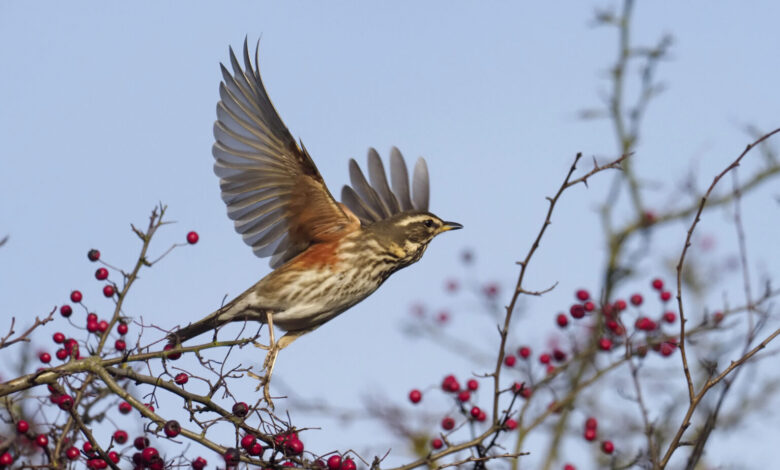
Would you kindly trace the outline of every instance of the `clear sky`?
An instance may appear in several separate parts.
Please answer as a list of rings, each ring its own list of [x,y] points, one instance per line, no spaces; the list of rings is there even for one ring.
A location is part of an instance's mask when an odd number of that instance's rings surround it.
[[[468,374],[475,366],[423,341],[409,341],[400,330],[412,302],[421,301],[453,311],[452,333],[468,341],[495,344],[493,323],[468,321],[473,305],[444,296],[444,279],[464,276],[457,256],[465,247],[475,250],[480,279],[499,282],[506,292],[547,208],[544,197],[553,193],[576,152],[599,156],[615,156],[615,140],[609,122],[577,120],[579,110],[599,105],[606,89],[606,72],[616,53],[615,31],[591,26],[594,8],[615,2],[76,2],[0,2],[0,142],[0,233],[11,237],[0,251],[0,319],[31,319],[66,301],[70,289],[79,288],[98,310],[109,311],[84,255],[90,247],[100,248],[107,261],[127,268],[138,251],[129,223],[144,224],[151,209],[162,200],[176,224],[159,234],[158,253],[193,229],[202,235],[197,247],[181,249],[143,276],[126,310],[170,328],[211,312],[226,295],[235,296],[268,272],[267,262],[254,257],[228,222],[212,170],[211,143],[220,76],[218,64],[228,58],[227,48],[261,36],[261,67],[271,97],[294,136],[301,136],[334,194],[347,180],[348,157],[364,162],[367,147],[376,147],[385,159],[394,144],[409,158],[426,156],[432,180],[431,209],[443,218],[460,222],[466,229],[437,238],[419,264],[396,275],[375,295],[282,353],[277,368],[278,379],[308,398],[321,397],[341,407],[377,391],[402,403],[408,389],[436,383],[446,373]],[[639,2],[634,21],[636,41],[646,44],[669,32],[676,38],[669,60],[661,65],[659,76],[669,87],[652,105],[635,159],[638,170],[658,196],[650,204],[665,205],[690,172],[701,186],[737,155],[749,140],[742,128],[749,123],[768,130],[780,125],[779,3],[771,1],[703,2]],[[603,199],[608,177],[568,194],[531,272],[531,289],[561,282],[557,291],[530,304],[532,310],[518,325],[514,341],[543,345],[554,311],[568,304],[575,287],[599,290],[603,251],[595,208]],[[746,221],[756,274],[779,274],[776,184],[746,199]],[[361,425],[344,430],[336,421],[306,443],[320,450],[395,442],[375,427]],[[664,259],[677,256],[685,226],[670,227],[654,263],[642,267],[644,276],[666,275]],[[754,434],[768,423],[762,421],[742,434],[756,451],[744,456],[745,465],[767,462],[775,449]],[[725,254],[735,251],[725,211],[701,228],[722,240]],[[299,425],[320,425],[319,418],[290,410]],[[758,153],[743,167],[745,176],[759,163]]]

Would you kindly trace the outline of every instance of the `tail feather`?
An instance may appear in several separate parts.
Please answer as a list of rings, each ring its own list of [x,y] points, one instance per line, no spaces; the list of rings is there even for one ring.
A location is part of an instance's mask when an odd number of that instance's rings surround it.
[[[249,307],[240,303],[243,295],[228,304],[202,319],[186,326],[170,332],[167,337],[169,342],[176,343],[182,343],[201,334],[217,329],[225,324],[233,322],[257,321],[265,323],[265,319],[266,310]]]
[[[196,322],[169,333],[168,340],[173,343],[182,343],[205,332],[216,329],[229,321],[221,320],[220,318],[220,311],[216,311],[210,315]]]

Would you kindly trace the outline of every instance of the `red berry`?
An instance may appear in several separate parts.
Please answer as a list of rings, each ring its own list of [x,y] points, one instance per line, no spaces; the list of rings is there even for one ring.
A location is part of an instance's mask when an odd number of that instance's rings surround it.
[[[56,344],[60,344],[64,343],[65,339],[66,339],[64,334],[60,332],[57,332],[53,334],[53,340]]]
[[[120,413],[125,414],[129,414],[132,410],[132,406],[126,401],[122,401],[118,406]]]
[[[174,382],[179,385],[183,385],[187,383],[188,381],[188,376],[187,374],[182,372],[182,373],[177,374],[174,379]]]
[[[663,291],[660,295],[661,300],[665,302],[670,300],[672,295],[671,292],[667,291]]]
[[[564,465],[563,470],[576,470],[576,467],[572,464],[568,463]]]
[[[113,433],[113,438],[118,444],[122,445],[126,443],[128,439],[128,435],[126,431],[122,430],[118,430]]]
[[[449,392],[456,392],[460,390],[460,386],[456,378],[452,375],[447,375],[443,380],[441,386],[444,391]]]
[[[652,331],[654,326],[652,320],[646,317],[640,317],[636,320],[635,325],[635,327],[640,330],[648,331]]]
[[[521,392],[524,388],[525,387],[525,383],[523,382],[515,382],[512,387],[512,391],[516,394]]]
[[[676,320],[676,313],[672,311],[668,311],[664,313],[663,318],[665,322],[670,323],[674,323]]]
[[[188,243],[191,244],[195,244],[199,241],[199,237],[198,233],[194,231],[190,231],[187,235],[186,238]]]
[[[107,321],[106,320],[102,320],[98,322],[98,331],[103,332],[107,331],[109,327],[109,325]]]
[[[356,465],[354,462],[351,458],[347,458],[342,461],[342,462],[340,466],[340,470],[356,470]]]
[[[168,420],[164,425],[164,432],[168,438],[173,438],[177,436],[181,433],[181,427],[177,420]]]
[[[513,367],[516,363],[516,358],[515,356],[510,354],[506,356],[504,360],[504,364],[508,367]]]
[[[124,340],[118,339],[115,343],[115,349],[118,351],[124,351],[126,348],[126,343]]]
[[[251,449],[252,446],[257,442],[255,436],[248,434],[241,439],[240,443],[241,447],[247,450]]]
[[[516,420],[509,418],[511,419],[507,419],[504,425],[505,425],[506,429],[511,430],[512,430],[516,429],[518,424]]]
[[[4,452],[0,457],[0,466],[10,466],[14,461],[13,455],[8,452]]]
[[[339,470],[340,468],[341,462],[342,460],[340,455],[333,455],[328,458],[327,462],[327,466],[329,470]]]
[[[445,288],[447,291],[452,293],[457,291],[459,287],[458,281],[453,279],[451,279],[446,281]]]
[[[150,403],[144,403],[144,405],[149,411],[154,412],[155,410],[154,406]]]
[[[107,285],[103,287],[103,295],[108,298],[112,297],[115,293],[115,289],[114,289],[113,285]]]
[[[523,346],[518,349],[518,354],[521,358],[525,359],[529,358],[531,354],[531,350],[528,346]]]
[[[194,470],[202,470],[206,467],[207,463],[205,459],[201,457],[197,457],[191,464]]]
[[[16,425],[16,429],[18,433],[23,434],[27,433],[29,429],[29,424],[28,422],[24,420],[19,420]]]
[[[619,299],[614,302],[614,307],[619,311],[625,310],[627,306],[626,302],[622,299]]]
[[[597,437],[597,430],[588,428],[589,429],[585,429],[584,434],[583,436],[585,440],[590,441],[594,441]]]
[[[667,342],[662,343],[660,347],[660,351],[661,355],[667,357],[673,354],[676,348],[675,344],[667,341]]]
[[[165,464],[164,460],[158,457],[159,458],[154,459],[148,466],[149,470],[164,470],[165,466]]]
[[[99,327],[97,321],[88,321],[87,324],[87,329],[90,333],[94,333],[98,331]]]
[[[552,356],[554,360],[558,362],[562,362],[566,360],[567,356],[567,354],[562,350],[556,348],[556,349],[553,350],[553,352]]]
[[[594,311],[596,307],[595,303],[591,301],[588,301],[583,304],[583,306],[585,311],[590,312]]]
[[[641,305],[643,301],[643,297],[639,294],[633,294],[630,298],[631,303],[635,306],[637,306]]]
[[[478,389],[479,385],[477,380],[473,379],[469,379],[467,382],[467,386],[468,390],[475,391]]]
[[[248,405],[244,402],[238,402],[234,404],[232,408],[232,412],[235,416],[240,417],[245,417],[249,413],[249,409]]]
[[[526,399],[530,398],[533,392],[533,391],[532,387],[526,386],[524,386],[520,392],[520,396]]]
[[[497,296],[498,292],[498,285],[494,283],[491,283],[484,286],[483,291],[486,297],[493,298]]]
[[[100,251],[96,249],[90,249],[87,255],[89,260],[93,262],[99,260],[100,256]]]
[[[610,351],[612,347],[612,342],[610,339],[606,338],[600,338],[599,341],[599,348],[604,351]]]
[[[415,404],[420,402],[422,398],[422,394],[420,390],[416,389],[414,389],[409,392],[409,400],[413,403]]]
[[[226,465],[231,466],[236,465],[240,460],[240,454],[238,450],[234,448],[230,448],[225,451],[223,455]]]
[[[571,314],[573,318],[578,319],[583,318],[585,314],[585,309],[583,305],[579,304],[575,304],[570,307],[570,314]]]
[[[559,327],[563,328],[567,326],[568,324],[568,318],[565,314],[561,313],[557,315],[556,320],[557,323]]]
[[[44,447],[48,446],[49,440],[47,435],[43,434],[39,434],[36,438],[35,441],[36,445],[40,447]]]
[[[248,453],[252,456],[258,456],[262,454],[263,450],[261,443],[255,442],[248,451]]]
[[[299,455],[304,451],[304,446],[302,442],[298,439],[293,437],[286,442],[285,446],[288,452],[293,455]]]
[[[133,444],[136,449],[141,450],[142,450],[149,447],[150,442],[148,438],[144,436],[139,436],[134,439],[134,443]]]
[[[434,438],[431,442],[431,446],[432,448],[437,450],[442,448],[443,446],[443,441],[439,438]]]
[[[159,453],[157,449],[153,447],[147,447],[142,450],[141,455],[142,461],[148,465],[159,458]]]
[[[588,417],[586,420],[585,425],[585,429],[597,429],[598,423],[597,419],[593,417]]]
[[[581,289],[576,292],[576,298],[581,301],[585,301],[589,299],[590,295],[588,291],[584,289]]]
[[[92,322],[96,322],[98,321],[98,317],[97,314],[93,313],[89,313],[87,316],[87,323]]]
[[[551,357],[549,354],[545,353],[539,356],[539,362],[543,364],[549,364],[551,359]]]
[[[101,470],[107,468],[107,463],[103,460],[100,458],[95,458],[87,461],[87,467],[91,470]]]
[[[42,363],[46,364],[50,362],[51,360],[51,355],[47,352],[43,352],[39,354],[39,358]]]
[[[72,446],[67,449],[65,453],[66,457],[70,460],[75,460],[79,458],[80,454],[80,453],[77,447],[73,446]]]
[[[477,418],[481,412],[482,411],[479,407],[475,406],[470,410],[470,413],[473,418]]]
[[[659,291],[663,289],[664,285],[663,281],[659,278],[654,278],[656,279],[653,279],[651,284],[654,289],[659,290]]]
[[[104,280],[108,278],[109,273],[107,269],[103,267],[96,269],[95,276],[97,280]]]
[[[614,445],[611,441],[607,440],[602,442],[602,451],[607,454],[612,454],[614,451]]]
[[[67,411],[71,409],[72,408],[74,403],[74,400],[70,395],[64,394],[59,397],[58,403],[57,403],[60,409]]]
[[[117,326],[117,332],[119,335],[123,335],[127,334],[128,330],[128,326],[127,324],[123,322],[119,322]]]
[[[181,357],[181,353],[179,352],[175,352],[173,353],[169,353],[167,356],[168,359],[173,360],[177,360]],[[169,343],[164,347],[164,351],[169,351],[175,348],[175,344]]]
[[[83,451],[88,454],[91,454],[92,452],[92,445],[89,441],[85,441],[82,446]]]
[[[451,430],[455,427],[455,422],[453,418],[449,417],[446,417],[442,420],[441,425],[444,430]]]
[[[554,365],[550,364],[548,364],[545,369],[547,375],[554,373],[556,369]]]
[[[114,451],[112,451],[108,453],[108,455],[109,459],[114,463],[118,463],[120,460],[120,458],[118,453]]]
[[[470,399],[471,394],[469,390],[463,390],[458,393],[458,400],[461,402],[468,402]]]
[[[72,315],[72,308],[68,305],[64,305],[60,307],[60,315],[66,318]]]
[[[79,303],[81,302],[83,297],[81,292],[77,290],[75,290],[71,292],[70,297],[71,301],[75,303]]]

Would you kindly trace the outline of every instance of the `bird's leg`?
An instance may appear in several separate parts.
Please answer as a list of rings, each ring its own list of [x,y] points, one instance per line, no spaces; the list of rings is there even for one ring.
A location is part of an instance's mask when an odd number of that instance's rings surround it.
[[[274,368],[276,360],[280,351],[288,346],[299,337],[316,329],[319,325],[312,328],[290,331],[280,338],[278,342],[274,341],[273,336],[271,338],[271,345],[264,361],[263,369],[266,371],[264,376],[260,378],[261,382],[258,386],[256,390],[263,388],[264,398],[269,405],[273,410],[273,405],[269,393],[270,381]],[[268,314],[269,326],[272,332],[272,324],[271,313]]]

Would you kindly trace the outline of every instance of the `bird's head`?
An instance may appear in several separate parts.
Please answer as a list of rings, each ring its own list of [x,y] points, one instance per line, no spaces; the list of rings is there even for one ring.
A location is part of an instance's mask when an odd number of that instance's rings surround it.
[[[432,213],[421,211],[406,211],[370,225],[369,230],[375,233],[383,245],[387,248],[389,252],[398,257],[406,264],[418,261],[433,238],[444,232],[462,228],[461,224],[444,221]]]

